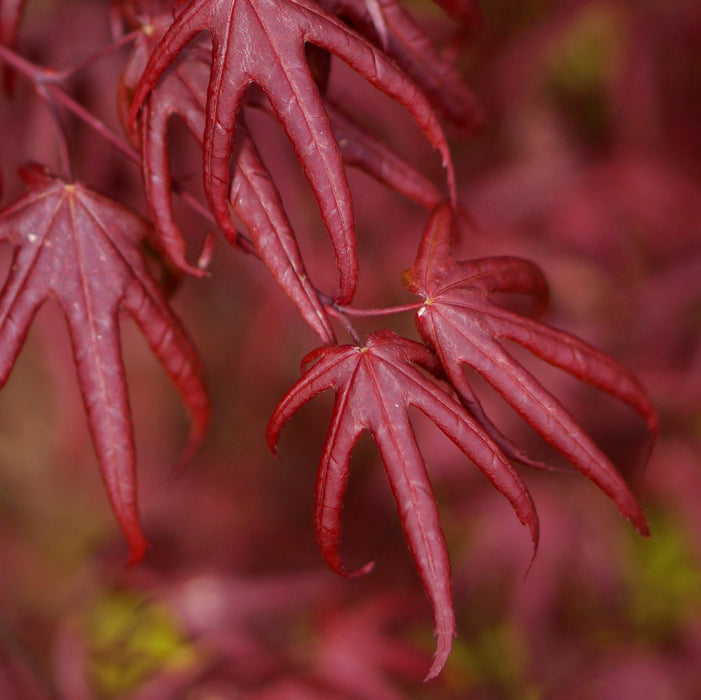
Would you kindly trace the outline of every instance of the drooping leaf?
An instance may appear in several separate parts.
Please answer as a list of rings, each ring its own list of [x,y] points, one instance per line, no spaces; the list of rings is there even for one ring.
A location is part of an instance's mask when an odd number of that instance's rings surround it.
[[[305,269],[297,243],[276,188],[262,161],[245,125],[242,111],[239,115],[234,141],[236,156],[230,191],[230,203],[247,227],[258,254],[281,288],[296,305],[305,319],[326,344],[334,341],[334,334],[315,289]],[[200,52],[194,51],[170,70],[147,100],[142,111],[141,126],[142,170],[146,197],[158,234],[158,243],[177,266],[186,271],[201,275],[200,270],[191,266],[186,260],[184,240],[174,219],[171,207],[171,183],[167,138],[168,121],[174,115],[180,115],[201,146],[204,137],[206,92],[209,68]],[[148,24],[149,29],[139,37],[120,81],[121,105],[133,93],[154,42],[152,37],[161,35],[170,23],[167,17]],[[233,244],[237,243],[237,230],[229,218],[222,222],[222,231]]]
[[[451,256],[453,240],[453,216],[450,206],[444,204],[433,213],[426,227],[414,266],[404,275],[409,289],[425,298],[425,304],[417,311],[416,322],[423,339],[435,350],[450,380],[471,412],[476,415],[482,410],[463,372],[463,364],[472,368],[485,378],[533,428],[610,497],[641,534],[648,534],[647,524],[640,508],[625,482],[607,457],[592,441],[555,397],[544,388],[535,377],[512,357],[500,341],[504,339],[520,344],[542,359],[628,404],[644,418],[653,436],[657,434],[657,417],[642,387],[631,373],[608,356],[573,336],[502,308],[489,298],[495,292],[525,293],[543,299],[544,280],[532,263],[509,257],[497,257],[458,263]]]
[[[275,185],[260,159],[250,134],[245,127],[242,109],[238,119],[234,145],[234,164],[229,201],[248,229],[258,253],[276,280],[324,342],[332,342],[333,334],[314,287],[304,267],[296,241]],[[167,129],[170,117],[177,115],[182,117],[201,146],[205,119],[206,91],[209,69],[202,51],[193,47],[163,78],[144,104],[141,117],[142,168],[146,197],[158,236],[156,243],[173,263],[184,271],[199,275],[202,271],[186,262],[183,237],[173,217],[170,199],[171,179],[169,168]],[[382,183],[430,208],[435,207],[443,198],[432,182],[387,146],[364,130],[338,106],[324,100],[345,164],[362,169]],[[150,20],[136,42],[119,84],[119,108],[124,119],[151,49],[173,20],[169,16]],[[261,95],[253,91],[249,96],[250,105],[269,111],[268,101]],[[236,230],[229,221],[225,233],[234,244],[237,239]]]
[[[148,224],[118,203],[94,193],[81,184],[65,182],[34,166],[24,173],[30,191],[0,212],[0,238],[17,246],[10,272],[0,295],[0,388],[5,384],[37,310],[49,298],[55,299],[63,310],[68,325],[79,382],[90,429],[103,478],[114,512],[127,539],[132,563],[142,558],[147,545],[139,523],[136,495],[134,440],[124,370],[119,342],[119,308],[125,308],[135,320],[160,363],[180,393],[193,420],[186,452],[187,456],[200,444],[209,420],[209,404],[196,351],[147,270],[138,247],[141,240],[148,235]]]
[[[409,111],[434,146],[439,149],[448,172],[448,185],[453,200],[455,195],[454,177],[448,147],[438,121],[427,100],[413,82],[385,55],[337,19],[309,0],[192,0],[181,12],[152,53],[136,91],[129,118],[132,125],[148,95],[180,52],[199,32],[207,30],[212,36],[212,63],[207,98],[203,151],[204,185],[210,208],[223,230],[229,225],[228,194],[236,120],[245,92],[254,83],[262,89],[291,141],[314,191],[333,244],[340,276],[338,301],[348,303],[353,296],[357,279],[357,266],[352,205],[340,152],[305,54],[305,44],[313,44],[338,57]]]
[[[326,562],[336,572],[346,575],[338,550],[341,533],[341,508],[347,482],[351,452],[363,430],[368,430],[374,437],[388,476],[405,534],[425,588],[433,606],[438,642],[436,656],[427,678],[437,675],[447,660],[454,630],[448,555],[439,521],[437,505],[408,415],[408,406],[414,406],[428,417],[481,469],[499,491],[507,497],[521,522],[529,528],[535,548],[538,535],[537,515],[531,498],[522,480],[477,421],[433,379],[421,373],[417,367],[438,372],[435,356],[423,345],[384,330],[370,335],[365,346],[348,345],[318,348],[303,360],[304,375],[282,400],[271,417],[267,432],[268,444],[275,449],[282,426],[303,404],[327,389],[336,389],[336,401],[318,472],[314,523],[317,541]]]

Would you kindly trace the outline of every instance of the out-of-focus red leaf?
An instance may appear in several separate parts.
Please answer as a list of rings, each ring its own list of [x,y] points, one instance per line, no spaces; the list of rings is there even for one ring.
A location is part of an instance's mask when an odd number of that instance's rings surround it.
[[[0,42],[7,45],[13,45],[16,37],[17,32],[24,8],[25,0],[2,0],[0,3]]]
[[[505,339],[520,344],[541,358],[625,402],[644,418],[652,435],[656,437],[658,429],[656,414],[640,384],[630,372],[606,355],[573,336],[502,308],[489,299],[489,295],[496,292],[519,292],[542,296],[543,279],[532,264],[513,258],[493,258],[457,263],[451,256],[453,237],[453,215],[449,205],[443,205],[435,211],[428,222],[414,266],[405,276],[409,289],[425,298],[425,304],[417,311],[416,322],[422,337],[437,353],[451,382],[471,410],[481,410],[463,372],[463,364],[470,366],[485,378],[529,424],[610,497],[641,534],[650,534],[642,511],[620,475],[607,457],[584,432],[561,404],[524,368],[515,361],[499,341]]]
[[[0,43],[4,44],[11,47],[15,45],[17,34],[24,10],[25,0],[0,0]],[[11,92],[13,84],[13,72],[4,65],[2,69],[4,86],[7,92]]]
[[[384,51],[417,83],[434,107],[447,119],[467,132],[473,132],[482,125],[484,119],[481,108],[470,90],[461,79],[454,65],[440,53],[426,34],[416,22],[401,6],[396,0],[377,0],[377,10],[381,19],[379,23],[366,0],[321,0],[320,4],[335,14],[349,18],[357,28],[370,38],[376,35]]]
[[[275,449],[282,426],[305,403],[321,392],[332,388],[336,390],[335,406],[318,473],[314,521],[317,541],[326,562],[336,572],[346,575],[338,550],[341,533],[341,509],[348,476],[351,453],[363,429],[370,431],[374,437],[384,464],[399,511],[403,528],[422,580],[433,606],[438,643],[435,659],[427,677],[435,677],[445,664],[450,650],[454,628],[448,555],[439,520],[437,505],[408,415],[408,406],[413,405],[433,421],[485,474],[499,491],[508,498],[521,522],[529,528],[535,548],[538,535],[538,522],[532,499],[521,479],[478,422],[436,382],[419,371],[417,365],[429,371],[438,371],[436,357],[424,346],[386,330],[370,334],[365,347],[350,345],[318,348],[303,360],[304,375],[282,400],[272,415],[267,431],[268,444]],[[355,573],[368,571],[367,566]]]
[[[482,21],[482,15],[479,0],[434,0],[434,2],[442,7],[448,15],[460,22],[468,29],[473,29]]]
[[[0,387],[4,386],[24,342],[35,313],[47,298],[54,298],[62,308],[68,324],[78,376],[90,430],[111,504],[128,542],[132,563],[142,558],[147,545],[139,523],[136,499],[134,442],[124,369],[119,344],[118,314],[121,307],[127,309],[144,334],[152,350],[179,391],[191,415],[192,426],[186,452],[188,456],[201,441],[209,420],[209,405],[197,354],[175,314],[170,309],[158,286],[147,271],[138,246],[149,233],[149,225],[127,209],[77,183],[67,183],[34,166],[24,173],[30,191],[0,212],[0,239],[17,245],[10,273],[0,296]]]
[[[337,19],[309,0],[243,0],[220,2],[212,0],[192,0],[176,18],[151,55],[135,94],[129,117],[132,124],[147,97],[168,67],[189,42],[201,31],[208,30],[212,37],[212,64],[207,96],[203,151],[204,184],[209,204],[219,225],[225,229],[229,226],[228,196],[230,163],[233,151],[237,116],[246,91],[254,82],[262,89],[291,141],[314,191],[335,251],[340,277],[339,302],[348,303],[353,296],[358,276],[352,206],[340,152],[305,54],[305,44],[313,44],[341,58],[365,78],[408,110],[434,146],[439,149],[448,173],[449,190],[454,200],[454,176],[447,143],[439,123],[428,101],[411,80],[385,55]]]
[[[397,700],[400,696],[389,679],[395,673],[397,677],[419,681],[426,663],[426,656],[417,649],[413,648],[391,631],[392,626],[408,620],[407,610],[415,602],[400,595],[393,594],[383,596],[377,595],[361,605],[338,611],[322,620],[316,661],[317,669],[316,675],[327,680],[330,686],[346,692],[350,697],[361,697],[382,700]]]

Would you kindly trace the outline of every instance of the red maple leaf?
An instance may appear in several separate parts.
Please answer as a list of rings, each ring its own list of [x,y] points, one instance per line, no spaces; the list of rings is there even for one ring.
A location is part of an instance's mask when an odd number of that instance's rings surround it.
[[[500,492],[508,498],[521,522],[529,528],[535,548],[538,535],[538,521],[532,499],[520,477],[477,421],[435,380],[422,373],[417,366],[433,372],[439,371],[435,356],[422,344],[403,338],[387,329],[370,335],[365,346],[348,345],[318,348],[303,359],[304,374],[281,401],[271,417],[267,431],[268,444],[275,449],[282,426],[305,403],[321,392],[332,388],[336,389],[336,401],[318,472],[314,520],[317,541],[326,562],[337,573],[347,576],[338,551],[341,529],[341,508],[347,482],[351,452],[363,430],[369,430],[374,437],[388,476],[403,528],[423,583],[433,606],[438,643],[435,659],[427,677],[435,677],[444,665],[450,650],[455,625],[451,597],[448,553],[440,525],[436,501],[408,415],[409,405],[414,406],[428,417],[480,468]],[[368,571],[369,565],[356,572]]]
[[[296,154],[313,189],[333,244],[340,276],[339,302],[348,303],[353,296],[358,275],[352,206],[341,154],[305,53],[305,44],[315,45],[339,57],[374,85],[406,108],[440,153],[447,168],[450,192],[454,199],[454,179],[448,146],[439,123],[428,101],[412,81],[386,56],[358,34],[310,0],[191,0],[164,35],[151,55],[135,94],[129,117],[131,126],[147,97],[184,47],[201,31],[208,30],[212,38],[211,74],[208,87],[203,147],[204,188],[210,207],[219,225],[224,229],[230,226],[228,202],[231,163],[238,112],[247,89],[254,83],[260,87],[293,144]]]
[[[0,388],[5,384],[26,337],[35,313],[47,298],[54,298],[63,310],[68,324],[81,392],[103,479],[115,514],[126,537],[132,563],[142,558],[147,545],[139,523],[136,499],[134,442],[125,375],[119,342],[118,314],[121,306],[129,311],[184,400],[193,421],[186,455],[200,443],[209,420],[209,405],[196,352],[153,278],[148,273],[138,247],[141,240],[149,234],[149,224],[122,206],[76,183],[67,183],[34,166],[23,173],[30,191],[0,212],[0,238],[17,246],[10,272],[0,295]]]
[[[608,356],[573,336],[502,308],[490,299],[490,295],[499,292],[531,294],[543,302],[545,295],[544,279],[532,263],[512,257],[497,257],[458,263],[451,256],[453,241],[453,215],[450,205],[441,205],[432,215],[425,230],[414,266],[404,275],[408,288],[426,299],[415,317],[423,340],[435,350],[449,379],[470,411],[482,421],[484,414],[463,373],[463,363],[481,374],[535,430],[608,495],[642,535],[650,534],[642,511],[622,478],[605,454],[597,447],[555,397],[546,390],[531,373],[516,362],[499,341],[503,339],[518,343],[549,363],[627,403],[645,419],[653,437],[658,431],[656,415],[643,389],[631,373]]]
[[[297,243],[276,188],[261,159],[240,113],[234,139],[236,158],[230,189],[230,200],[233,208],[247,227],[258,254],[281,288],[296,305],[305,319],[325,343],[334,342],[334,335],[322,305],[305,269]],[[142,111],[141,127],[142,170],[146,197],[157,232],[159,245],[179,268],[195,274],[202,274],[201,270],[192,267],[186,262],[184,240],[174,219],[170,201],[171,191],[167,137],[168,122],[172,115],[180,115],[201,146],[204,135],[206,94],[209,68],[201,53],[195,50],[173,67],[151,94]],[[120,81],[120,103],[125,103],[135,88],[154,43],[153,37],[163,33],[168,18],[161,18],[148,25],[150,30],[139,37]],[[221,229],[235,246],[239,236],[234,224],[227,219]]]

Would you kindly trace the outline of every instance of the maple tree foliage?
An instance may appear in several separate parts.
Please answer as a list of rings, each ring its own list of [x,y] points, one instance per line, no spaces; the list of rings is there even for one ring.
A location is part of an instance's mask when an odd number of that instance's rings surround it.
[[[116,516],[129,543],[131,561],[141,560],[147,545],[139,523],[136,501],[134,445],[123,363],[119,347],[118,308],[124,307],[139,325],[153,351],[180,392],[194,420],[186,453],[192,454],[204,436],[209,420],[209,404],[197,355],[189,339],[145,265],[138,244],[148,234],[149,224],[119,204],[90,191],[81,184],[67,183],[34,166],[23,173],[30,192],[0,211],[0,240],[10,242],[17,247],[11,270],[0,297],[0,387],[4,386],[38,308],[51,296],[61,305],[68,323],[78,378],[103,478]]]
[[[437,649],[426,679],[435,678],[447,662],[456,628],[449,557],[437,503],[408,411],[413,407],[432,421],[505,496],[537,549],[539,528],[535,504],[515,464],[547,468],[508,438],[486,413],[463,371],[468,367],[480,374],[526,422],[613,501],[641,534],[650,534],[642,510],[617,468],[561,404],[509,351],[506,340],[629,405],[644,419],[654,441],[658,429],[656,415],[640,383],[621,365],[576,337],[535,320],[546,309],[548,290],[543,274],[535,264],[509,255],[458,262],[454,257],[458,205],[453,164],[439,115],[468,135],[482,123],[482,111],[451,59],[397,0],[121,0],[111,4],[115,42],[105,53],[132,44],[117,87],[117,109],[131,147],[72,97],[64,79],[73,75],[35,66],[13,50],[24,2],[3,2],[0,17],[0,60],[31,83],[56,122],[61,176],[33,165],[21,171],[28,191],[0,211],[0,239],[17,247],[0,300],[0,388],[5,384],[38,308],[49,297],[59,302],[67,321],[85,410],[107,492],[135,563],[146,554],[137,508],[134,441],[119,336],[119,309],[129,311],[182,397],[193,421],[185,458],[200,444],[209,420],[209,404],[197,353],[144,259],[145,245],[155,250],[167,267],[204,279],[211,251],[208,238],[197,264],[188,262],[188,240],[171,204],[174,193],[206,216],[234,246],[258,258],[324,344],[303,358],[302,375],[273,411],[265,436],[274,451],[283,425],[310,399],[333,388],[336,397],[316,480],[314,528],[321,555],[330,568],[345,577],[369,572],[371,564],[348,573],[340,560],[341,516],[352,452],[363,430],[371,432],[383,462],[411,554],[434,611]],[[403,277],[404,285],[423,300],[403,307],[351,308],[360,275],[353,207],[345,166],[358,167],[389,188],[431,210],[414,263]],[[319,288],[311,279],[282,197],[245,120],[256,109],[279,121],[309,182],[333,247],[339,282],[335,294]],[[339,96],[329,96],[333,62],[340,60],[407,111],[443,162],[445,183],[435,183],[361,123]],[[60,110],[67,111],[139,165],[150,222],[72,178],[67,134]],[[201,151],[205,208],[171,171],[169,121],[181,118]],[[382,328],[362,341],[351,319],[415,311],[420,342]],[[479,7],[472,0],[435,0],[466,34],[478,23]],[[516,314],[497,303],[499,293],[532,297],[532,315]],[[351,344],[338,343],[336,325],[351,336]],[[236,215],[247,231],[237,229]]]
[[[304,266],[297,242],[277,189],[262,161],[245,123],[243,110],[239,113],[232,147],[235,154],[235,164],[230,183],[229,202],[250,233],[255,250],[283,290],[298,307],[304,318],[326,343],[336,340],[315,289]],[[182,58],[153,90],[142,110],[140,139],[145,193],[158,234],[158,241],[165,252],[180,268],[197,275],[203,273],[186,262],[184,239],[173,217],[170,201],[171,179],[169,169],[167,129],[170,116],[177,115],[182,117],[202,148],[206,116],[206,92],[209,65],[202,50],[194,50]],[[441,198],[437,188],[401,157],[362,129],[338,106],[325,100],[324,107],[328,114],[344,161],[368,173],[380,181],[427,206],[434,206]],[[132,97],[144,72],[148,56],[171,22],[171,17],[162,15],[150,21],[137,40],[120,82],[120,105],[125,123]],[[247,245],[239,232],[227,224],[223,230],[233,245]],[[258,100],[250,100],[252,106],[261,106]]]

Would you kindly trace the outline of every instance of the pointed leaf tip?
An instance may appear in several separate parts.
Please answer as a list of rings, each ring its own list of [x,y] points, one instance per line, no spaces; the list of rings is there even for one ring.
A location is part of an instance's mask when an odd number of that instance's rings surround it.
[[[452,648],[453,639],[456,635],[454,630],[446,630],[437,634],[436,650],[434,654],[434,658],[431,666],[423,681],[428,682],[436,678],[443,670],[449,658]]]
[[[139,531],[130,533],[128,537],[129,555],[126,564],[128,567],[134,566],[142,562],[150,545],[143,535],[140,530]]]

